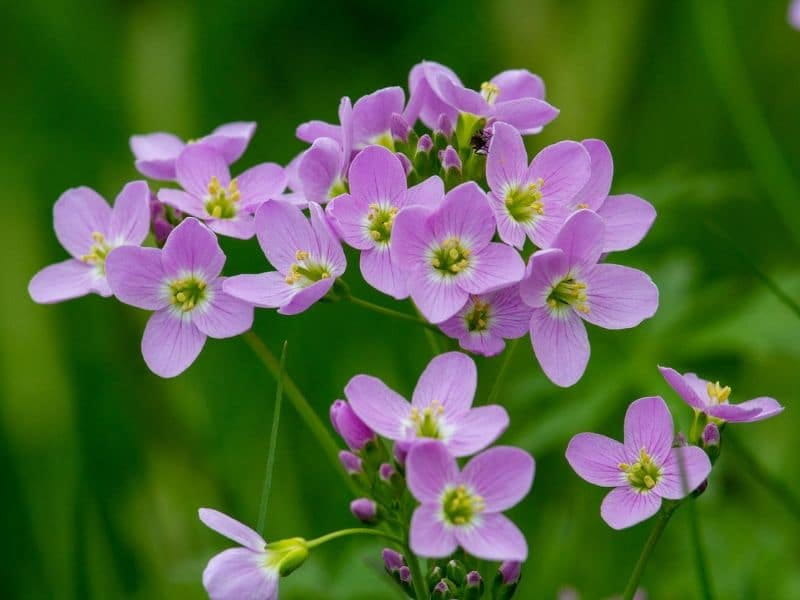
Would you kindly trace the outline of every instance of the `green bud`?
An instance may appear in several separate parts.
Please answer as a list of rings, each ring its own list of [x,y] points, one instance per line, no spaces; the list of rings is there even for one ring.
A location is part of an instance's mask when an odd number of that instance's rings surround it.
[[[464,581],[466,574],[466,570],[464,566],[460,561],[455,560],[451,560],[447,563],[446,570],[447,578],[453,581],[456,585],[460,586]]]

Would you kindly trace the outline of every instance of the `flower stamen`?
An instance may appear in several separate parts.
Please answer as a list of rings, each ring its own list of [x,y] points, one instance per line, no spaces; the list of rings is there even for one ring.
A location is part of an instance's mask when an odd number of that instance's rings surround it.
[[[521,223],[527,223],[544,214],[543,194],[542,189],[545,181],[541,178],[537,178],[535,181],[525,186],[514,186],[507,190],[505,197],[505,207],[512,219]]]
[[[205,207],[209,215],[216,219],[230,219],[235,217],[237,213],[237,204],[241,197],[236,179],[231,180],[227,187],[223,187],[216,176],[212,176],[207,187],[208,193],[206,197]]]

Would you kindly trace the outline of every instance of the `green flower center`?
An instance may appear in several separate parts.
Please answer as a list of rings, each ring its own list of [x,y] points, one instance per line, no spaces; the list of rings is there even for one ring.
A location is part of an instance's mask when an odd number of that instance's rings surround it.
[[[722,387],[719,382],[712,383],[708,381],[707,386],[707,392],[712,404],[727,404],[732,390],[729,386]]]
[[[331,199],[348,192],[348,186],[346,182],[338,176],[331,186],[328,191],[328,198]]]
[[[396,206],[384,207],[378,204],[374,203],[369,206],[369,211],[367,215],[369,236],[378,244],[384,245],[389,243],[394,220],[399,210]]]
[[[527,223],[544,214],[543,194],[541,190],[544,183],[543,179],[539,178],[534,182],[523,187],[517,186],[511,188],[506,192],[505,199],[505,206],[510,216],[516,221],[522,223]]]
[[[437,400],[433,400],[429,406],[421,410],[416,407],[412,407],[410,415],[410,419],[416,428],[416,433],[418,437],[438,439],[442,436],[439,427],[439,419],[444,412],[444,406]]]
[[[295,254],[296,262],[291,265],[288,273],[285,278],[286,283],[290,285],[298,284],[302,287],[306,287],[323,279],[327,279],[331,277],[330,269],[327,266],[311,261],[309,253],[303,250],[297,250]]]
[[[391,132],[384,132],[374,137],[371,141],[371,145],[377,145],[382,146],[394,152],[395,148],[394,141]]]
[[[453,276],[468,268],[470,261],[471,251],[463,246],[457,238],[453,237],[444,241],[440,247],[433,250],[431,261],[431,265],[444,276]]]
[[[471,332],[481,332],[487,330],[490,316],[490,304],[480,300],[475,300],[471,309],[464,317],[466,324],[467,330]]]
[[[586,284],[571,277],[568,277],[561,280],[557,285],[553,287],[547,298],[547,304],[551,309],[556,310],[572,307],[581,312],[588,313],[589,309],[587,302]]]
[[[208,194],[206,198],[205,207],[209,215],[216,219],[230,219],[235,217],[237,213],[237,204],[240,198],[240,194],[237,183],[235,179],[231,180],[227,188],[223,187],[216,176],[212,176],[208,186]]]
[[[640,450],[638,461],[632,465],[625,463],[621,463],[617,466],[625,473],[630,485],[640,492],[646,492],[652,489],[657,484],[661,477],[662,473],[660,467],[653,461],[644,448]]]
[[[107,256],[113,248],[107,243],[103,234],[96,231],[91,234],[94,243],[89,247],[89,252],[81,257],[80,260],[86,263],[97,267],[101,273],[105,274],[105,260]]]
[[[208,294],[206,282],[199,278],[193,275],[170,282],[169,287],[170,300],[171,304],[181,311],[186,312],[192,311],[195,307],[206,299]]]
[[[446,522],[452,525],[459,526],[470,524],[475,516],[481,513],[485,507],[484,501],[482,497],[472,492],[464,485],[460,485],[446,490],[443,496],[442,503],[443,516]]]

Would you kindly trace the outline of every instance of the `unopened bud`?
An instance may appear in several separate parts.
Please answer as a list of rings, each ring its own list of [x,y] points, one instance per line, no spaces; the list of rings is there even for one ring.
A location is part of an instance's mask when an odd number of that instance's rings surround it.
[[[499,572],[502,578],[504,584],[513,584],[518,583],[521,572],[521,562],[517,561],[504,561],[499,568]]]
[[[339,451],[339,459],[346,472],[350,475],[358,475],[363,471],[363,467],[361,459],[350,451]]]
[[[712,447],[718,447],[721,439],[719,428],[715,423],[710,423],[705,426],[702,435],[703,446],[707,448]]]
[[[466,570],[463,564],[459,561],[453,559],[448,562],[446,566],[446,571],[447,577],[457,585],[461,585],[466,577]]]
[[[479,571],[471,571],[465,576],[464,591],[464,600],[477,600],[483,596],[484,588],[484,583]]]
[[[391,464],[387,463],[382,463],[379,468],[379,476],[382,481],[389,483],[396,472],[394,468]]]
[[[336,400],[332,405],[330,411],[330,416],[331,422],[336,432],[340,435],[351,450],[358,451],[375,438],[375,434],[355,413],[350,405],[346,402],[342,400]]]
[[[433,147],[433,141],[429,134],[423,134],[419,139],[417,145],[417,152],[426,154],[430,152]]]
[[[448,138],[451,136],[454,130],[454,125],[450,118],[446,114],[442,114],[438,116],[437,124],[435,130],[435,134],[441,134]]]
[[[365,523],[373,523],[376,521],[378,513],[377,504],[372,500],[368,498],[360,498],[353,500],[350,504],[350,509],[352,513],[356,518]]]
[[[440,151],[439,156],[440,161],[445,172],[452,170],[459,172],[461,172],[462,164],[457,152],[452,146],[448,145],[444,150]]]
[[[501,564],[493,582],[492,589],[492,598],[495,600],[508,600],[514,596],[518,585],[521,571],[521,563],[516,561],[506,561]]]
[[[405,118],[400,113],[393,113],[390,118],[390,130],[394,140],[402,142],[407,142],[411,128]]]
[[[453,592],[455,592],[455,586],[449,581],[445,579],[442,579],[437,582],[433,588],[431,597],[438,599],[448,599],[453,598]]]
[[[413,170],[413,165],[409,158],[405,154],[397,152],[395,155],[401,163],[403,167],[405,175],[408,176]]]
[[[391,573],[398,570],[406,564],[403,555],[390,548],[384,548],[382,552],[382,557],[386,570]]]
[[[397,571],[400,582],[407,584],[411,582],[412,576],[409,566],[402,565]]]
[[[395,459],[399,465],[404,466],[407,455],[409,450],[411,446],[411,442],[401,441],[396,441],[393,447],[393,455]]]

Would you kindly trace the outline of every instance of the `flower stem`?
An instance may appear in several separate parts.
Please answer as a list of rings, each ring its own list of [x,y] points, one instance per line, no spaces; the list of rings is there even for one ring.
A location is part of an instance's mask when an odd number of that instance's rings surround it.
[[[629,579],[623,595],[623,600],[632,600],[635,594],[648,561],[671,517],[679,503],[664,508],[658,515],[657,521],[650,534],[642,550],[639,558]]]
[[[505,377],[512,359],[514,353],[521,338],[517,338],[510,342],[506,352],[506,354],[496,377],[487,400],[487,404],[494,404],[502,389]]]
[[[361,528],[347,528],[349,529],[338,530],[311,540],[307,541],[307,545],[309,549],[319,546],[335,539],[353,535],[370,535],[384,538],[400,546],[403,546],[402,540],[391,534],[377,529]]]
[[[266,464],[264,481],[257,524],[257,531],[263,535],[272,480],[277,442],[278,429],[280,418],[283,393],[283,381],[285,374],[285,363],[287,346],[288,342],[285,341],[282,349],[279,366],[279,375],[277,383],[276,397],[268,452]]]
[[[342,468],[338,458],[339,447],[327,428],[287,373],[281,374],[280,362],[261,339],[251,330],[242,335],[244,339],[262,363],[276,380],[282,379],[284,392],[325,452],[335,469],[346,483],[351,492],[358,494],[355,484]]]
[[[350,295],[345,298],[360,307],[365,308],[373,312],[420,325],[434,331],[440,331],[436,326],[419,317],[375,304],[366,300]]]
[[[406,544],[404,547],[406,561],[412,576],[413,587],[417,600],[425,600],[428,596],[425,581],[417,556],[411,551],[410,547]]]
[[[709,571],[707,564],[703,542],[701,534],[699,520],[695,503],[690,499],[688,508],[689,514],[690,527],[695,556],[695,560],[702,593],[703,600],[713,600],[712,586]]]

